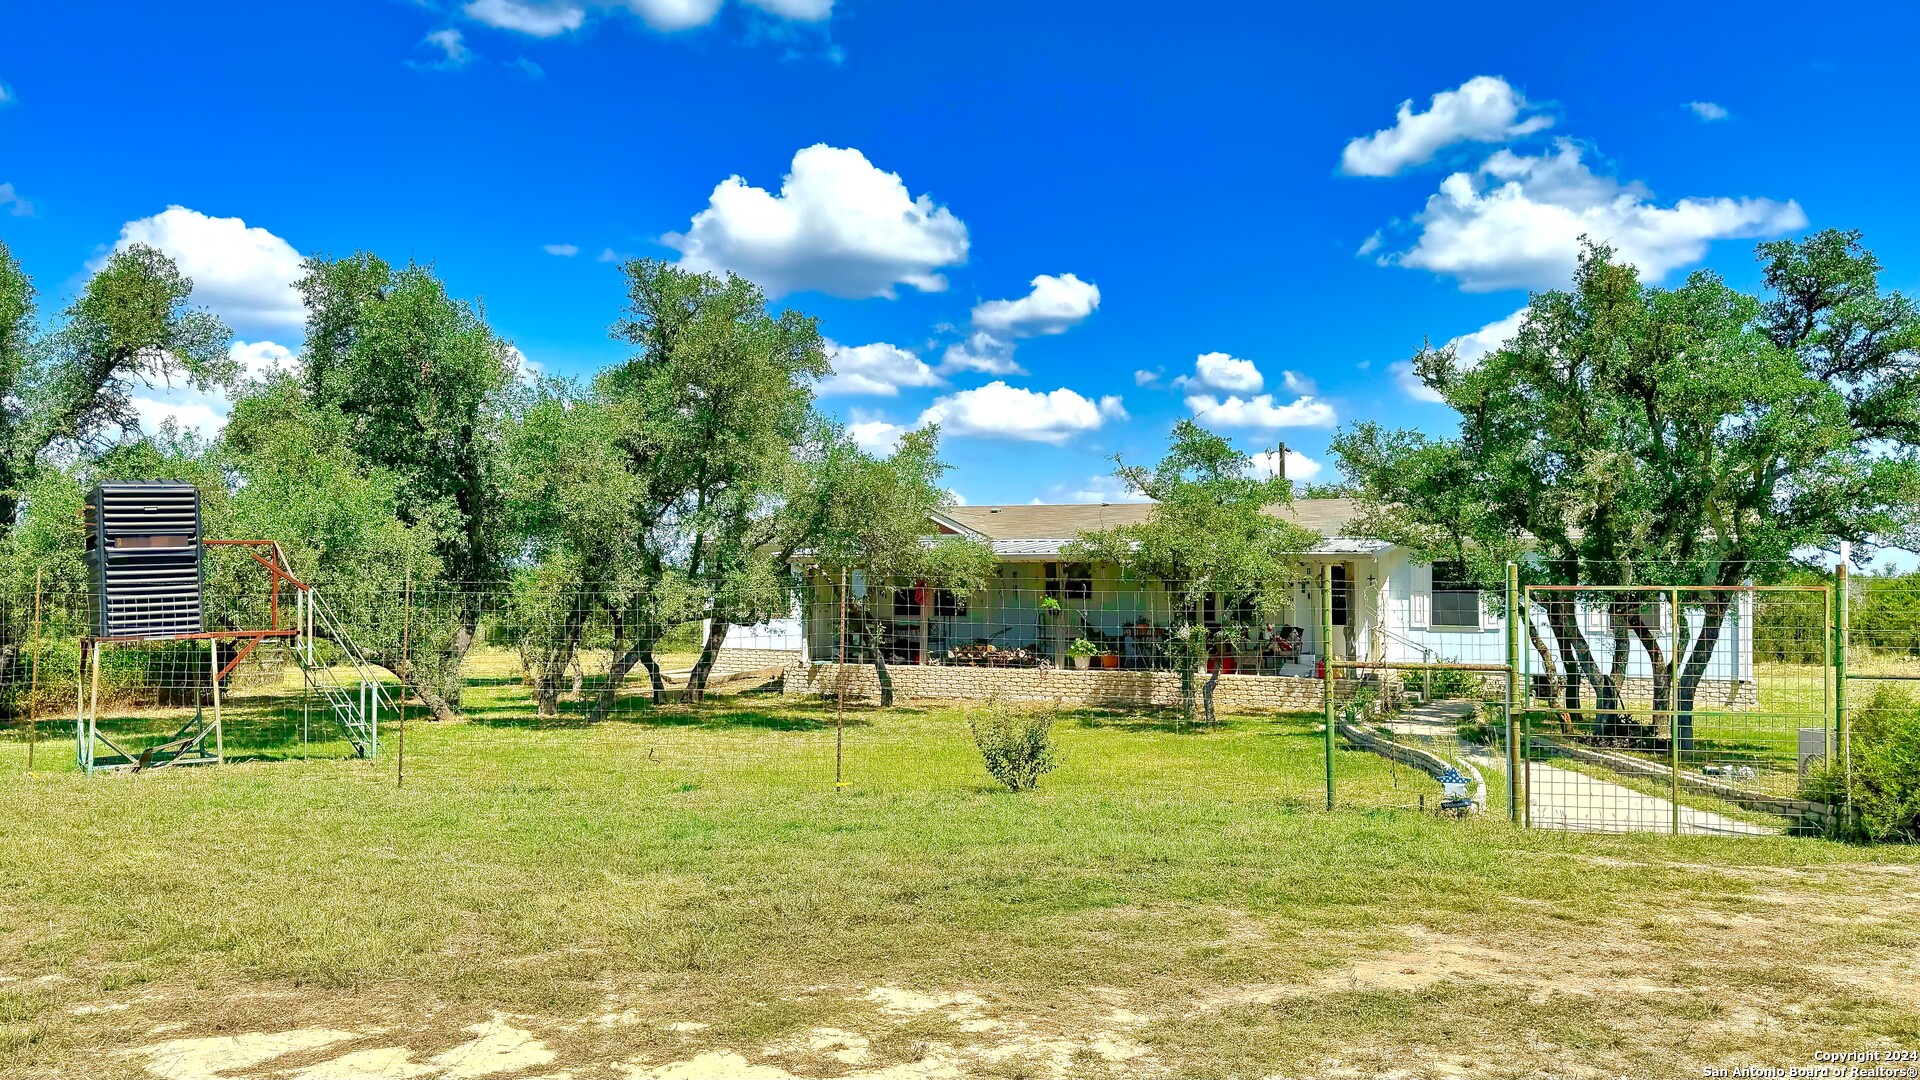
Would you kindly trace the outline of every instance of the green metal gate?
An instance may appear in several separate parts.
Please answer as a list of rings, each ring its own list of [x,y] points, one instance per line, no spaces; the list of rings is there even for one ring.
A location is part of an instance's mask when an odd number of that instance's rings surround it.
[[[1839,619],[1831,586],[1820,585],[1702,587],[1535,585],[1523,590],[1514,694],[1515,744],[1521,747],[1517,806],[1524,821],[1534,827],[1592,831],[1730,835],[1829,832],[1843,809],[1806,797],[1804,778],[1812,771],[1844,766],[1844,650],[1837,648]]]

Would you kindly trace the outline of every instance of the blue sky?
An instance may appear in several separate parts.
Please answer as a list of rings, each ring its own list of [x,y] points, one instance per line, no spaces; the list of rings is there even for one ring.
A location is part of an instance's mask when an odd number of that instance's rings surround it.
[[[845,374],[822,400],[874,445],[929,416],[943,420],[953,489],[969,503],[1111,499],[1110,455],[1153,460],[1175,420],[1196,414],[1252,452],[1284,442],[1298,454],[1289,472],[1332,478],[1325,447],[1336,426],[1364,419],[1445,431],[1450,413],[1408,391],[1396,369],[1425,338],[1488,340],[1534,289],[1564,285],[1579,232],[1606,236],[1667,283],[1702,265],[1752,286],[1755,240],[1832,226],[1863,229],[1898,288],[1920,289],[1920,219],[1913,214],[1911,51],[1920,19],[1905,5],[1619,5],[1604,16],[1553,6],[1348,5],[1305,13],[1290,5],[866,0],[362,0],[315,5],[231,3],[26,5],[0,19],[0,232],[54,306],[116,242],[154,241],[178,256],[258,366],[299,348],[298,313],[285,286],[298,253],[370,251],[429,261],[540,369],[582,376],[623,356],[606,334],[623,296],[612,258],[645,254],[746,273],[821,320]],[[147,414],[217,425],[221,402],[155,394]]]

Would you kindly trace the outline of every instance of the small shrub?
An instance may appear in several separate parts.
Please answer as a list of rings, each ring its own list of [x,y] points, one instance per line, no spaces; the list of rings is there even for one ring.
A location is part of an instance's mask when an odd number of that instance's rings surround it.
[[[1090,658],[1100,654],[1100,648],[1088,638],[1077,638],[1069,645],[1068,654],[1074,657]]]
[[[1058,715],[1054,708],[1016,709],[996,700],[991,700],[968,714],[967,722],[986,769],[993,778],[1015,793],[1033,789],[1043,775],[1057,768],[1060,758],[1051,732]]]
[[[1484,684],[1478,673],[1456,669],[1445,668],[1431,672],[1431,695],[1435,699],[1477,698],[1483,696],[1485,689]]]
[[[1502,701],[1481,701],[1474,715],[1463,719],[1456,725],[1456,732],[1461,741],[1491,747],[1497,749],[1504,745],[1506,730],[1506,721]]]
[[[1882,684],[1851,719],[1851,792],[1855,838],[1872,841],[1920,841],[1920,701],[1902,687]],[[1825,768],[1809,772],[1801,784],[1805,797],[1838,805],[1846,800],[1848,788],[1845,762],[1832,762]]]

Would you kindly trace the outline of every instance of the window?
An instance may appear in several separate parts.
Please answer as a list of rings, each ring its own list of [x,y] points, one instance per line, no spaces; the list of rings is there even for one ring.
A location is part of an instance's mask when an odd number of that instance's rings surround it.
[[[1081,600],[1092,599],[1092,567],[1085,563],[1049,563],[1045,564],[1046,586],[1046,595],[1056,599]]]
[[[916,588],[898,588],[893,590],[893,615],[897,618],[918,618],[921,612],[919,595],[920,590]]]
[[[1432,611],[1432,625],[1436,627],[1469,628],[1479,629],[1481,622],[1480,587],[1468,577],[1465,565],[1459,562],[1436,562],[1433,566]]]
[[[945,589],[936,590],[934,601],[934,614],[939,617],[965,617],[969,612],[966,598]]]
[[[1203,623],[1210,628],[1216,628],[1230,621],[1233,626],[1251,626],[1255,620],[1255,608],[1252,596],[1245,596],[1232,605],[1220,605],[1220,594],[1212,593],[1206,595],[1203,604]],[[1223,618],[1223,612],[1231,618]]]
[[[1350,591],[1348,579],[1347,568],[1344,564],[1336,564],[1331,567],[1332,599],[1331,603],[1333,624],[1337,626],[1349,626],[1349,597]]]

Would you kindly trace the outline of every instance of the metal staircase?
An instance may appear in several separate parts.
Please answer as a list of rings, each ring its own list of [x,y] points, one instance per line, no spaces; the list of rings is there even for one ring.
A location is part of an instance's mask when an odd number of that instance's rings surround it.
[[[324,600],[310,585],[296,589],[296,616],[299,631],[293,642],[293,654],[301,669],[307,688],[321,695],[360,758],[377,757],[379,736],[378,725],[382,708],[393,714],[398,710],[379,677],[379,670],[368,662]],[[338,657],[326,658],[316,655],[315,638],[324,637],[332,646]]]

